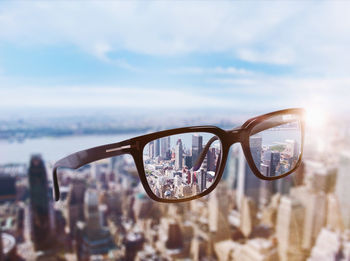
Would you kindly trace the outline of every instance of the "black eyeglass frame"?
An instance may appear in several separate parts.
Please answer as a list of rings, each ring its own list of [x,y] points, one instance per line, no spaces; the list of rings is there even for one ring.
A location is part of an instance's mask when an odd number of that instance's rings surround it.
[[[304,109],[300,108],[292,108],[269,113],[249,119],[240,127],[229,130],[224,130],[215,126],[196,126],[172,129],[157,132],[136,137],[116,143],[104,145],[77,152],[63,158],[55,163],[53,169],[53,179],[55,196],[55,200],[58,201],[60,197],[60,193],[57,175],[57,169],[61,167],[64,168],[77,169],[89,163],[103,159],[125,154],[129,154],[133,157],[140,179],[145,190],[149,197],[156,201],[168,203],[181,202],[189,201],[195,199],[205,196],[215,189],[221,178],[224,170],[231,145],[236,143],[240,143],[249,166],[256,177],[265,180],[274,180],[282,178],[294,172],[300,165],[303,153],[304,141]],[[218,160],[218,171],[213,184],[207,189],[196,195],[186,198],[172,199],[160,198],[155,195],[149,187],[144,168],[143,153],[144,148],[150,141],[177,134],[191,133],[193,132],[205,132],[213,134],[219,138],[222,147],[221,156]],[[256,133],[252,133],[254,127],[272,117],[286,114],[293,114],[299,117],[301,133],[301,149],[298,161],[291,170],[281,175],[268,177],[261,174],[255,164],[250,150],[249,137]]]

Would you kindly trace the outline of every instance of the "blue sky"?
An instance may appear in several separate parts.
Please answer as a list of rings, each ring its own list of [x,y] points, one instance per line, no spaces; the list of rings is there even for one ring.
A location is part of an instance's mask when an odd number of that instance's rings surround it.
[[[71,108],[77,110],[89,108],[100,108],[174,109],[178,108],[193,109],[203,108],[264,111],[297,106],[316,106],[336,112],[349,112],[348,104],[350,77],[350,21],[348,14],[350,3],[346,1],[332,2],[315,1],[275,2],[216,1],[140,2],[89,1],[83,5],[79,2],[5,1],[0,4],[0,95],[2,99],[0,110],[56,109]]]

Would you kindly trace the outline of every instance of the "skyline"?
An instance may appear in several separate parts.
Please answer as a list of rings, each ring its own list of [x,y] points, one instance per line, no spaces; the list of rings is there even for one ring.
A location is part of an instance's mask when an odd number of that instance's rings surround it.
[[[346,99],[348,92],[350,55],[347,51],[350,40],[347,33],[350,27],[346,12],[349,2],[311,2],[270,3],[266,6],[253,3],[207,2],[201,4],[177,2],[171,4],[134,2],[130,3],[121,2],[104,4],[91,2],[82,7],[76,3],[12,2],[2,3],[0,7],[0,25],[3,29],[0,33],[0,95],[4,98],[0,106],[0,111],[10,111],[24,113],[28,110],[50,109],[56,112],[64,108],[83,112],[87,109],[99,109],[106,112],[110,109],[134,110],[171,109],[180,107],[186,110],[208,108],[215,110],[239,110],[266,111],[299,106],[317,106],[336,114],[349,112]],[[250,20],[251,15],[258,19]]]

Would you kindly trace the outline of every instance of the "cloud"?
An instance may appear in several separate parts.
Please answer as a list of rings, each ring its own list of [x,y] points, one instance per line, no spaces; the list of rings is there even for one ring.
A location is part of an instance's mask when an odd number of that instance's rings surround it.
[[[266,3],[217,1],[213,2],[184,1],[164,2],[89,1],[85,3],[63,1],[43,2],[3,2],[0,8],[0,44],[7,43],[22,47],[59,46],[72,46],[104,62],[133,71],[150,71],[159,69],[159,81],[167,80],[163,73],[179,74],[179,79],[184,75],[193,75],[200,79],[195,86],[152,86],[147,82],[142,86],[73,86],[68,84],[64,86],[44,86],[38,87],[24,86],[21,76],[11,78],[3,75],[0,90],[0,96],[5,97],[0,106],[36,106],[115,107],[196,108],[207,105],[220,108],[277,108],[307,104],[312,97],[322,97],[315,100],[335,109],[347,110],[347,103],[350,69],[350,21],[348,17],[349,1],[330,2],[322,1],[270,2]],[[163,67],[142,68],[134,61],[143,56],[150,58],[152,65],[157,62],[157,57],[162,57]],[[280,75],[272,68],[289,68],[288,74]],[[18,83],[15,88],[6,88],[6,82]],[[135,55],[133,60],[121,55],[126,52]],[[264,74],[264,69],[272,65],[271,73]],[[176,59],[175,65],[167,62],[169,57]],[[208,83],[205,89],[198,82]],[[210,54],[210,61],[206,61],[206,54]]]
[[[5,98],[0,105],[0,109],[9,108],[70,108],[74,109],[95,108],[136,109],[141,111],[145,109],[174,110],[179,111],[189,109],[208,109],[212,111],[229,110],[246,111],[271,110],[293,107],[306,107],[313,106],[327,108],[331,112],[349,112],[347,101],[350,78],[322,78],[304,78],[270,77],[255,75],[251,77],[233,78],[229,81],[213,83],[217,88],[200,88],[200,86],[179,86],[175,88],[168,86],[159,87],[117,86],[113,85],[97,86],[55,86],[39,87],[27,86],[7,88],[0,88],[0,96]]]
[[[108,60],[108,53],[112,50],[117,53],[124,50],[135,53],[160,56],[179,55],[195,53],[225,53],[233,58],[251,62],[294,65],[298,71],[312,73],[346,73],[345,65],[349,68],[350,54],[347,49],[350,44],[350,22],[348,18],[349,2],[290,2],[286,3],[270,2],[261,4],[257,2],[172,2],[136,2],[92,1],[82,5],[77,2],[55,2],[6,2],[0,10],[0,41],[26,45],[37,45],[72,44],[103,60]]]
[[[219,66],[215,67],[184,67],[173,69],[168,70],[169,73],[174,74],[181,74],[204,75],[202,74],[210,75],[214,74],[219,75],[248,75],[253,73],[254,72],[241,68],[231,67],[224,67]]]
[[[191,90],[184,91],[177,89],[144,88],[129,86],[91,86],[87,88],[83,86],[61,86],[53,88],[46,88],[27,86],[22,87],[8,88],[0,88],[0,97],[8,97],[0,105],[1,108],[15,108],[20,107],[43,108],[76,108],[80,109],[87,108],[150,108],[154,109],[161,108],[173,108],[185,109],[202,107],[221,108],[231,107],[231,101],[226,101],[218,97],[211,97],[200,92],[195,88]],[[238,99],[236,105],[240,104]]]

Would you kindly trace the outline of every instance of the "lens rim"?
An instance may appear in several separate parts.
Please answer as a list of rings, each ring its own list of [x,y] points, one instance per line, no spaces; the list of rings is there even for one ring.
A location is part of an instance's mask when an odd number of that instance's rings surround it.
[[[181,128],[163,131],[151,134],[144,135],[143,139],[139,139],[137,140],[142,141],[139,145],[139,151],[142,153],[132,153],[137,169],[138,169],[140,178],[144,188],[145,188],[147,194],[153,199],[159,202],[172,203],[180,202],[184,202],[203,197],[213,191],[221,179],[226,162],[229,146],[223,142],[222,138],[226,132],[218,127],[212,126],[200,126],[196,127]],[[217,136],[220,142],[222,151],[221,152],[220,161],[218,164],[219,169],[216,177],[212,185],[208,188],[202,192],[196,195],[190,197],[175,199],[171,199],[161,198],[155,195],[149,185],[147,179],[145,172],[145,168],[143,158],[143,152],[147,144],[153,140],[165,137],[179,134],[194,133],[199,133],[197,132],[208,133]]]
[[[191,134],[204,134],[202,133],[212,134],[212,137],[216,136],[217,137],[221,147],[220,156],[217,161],[217,165],[218,171],[214,181],[211,185],[210,187],[198,194],[190,197],[181,198],[166,199],[172,201],[170,202],[179,202],[184,199],[186,201],[187,201],[194,198],[200,197],[207,194],[206,192],[212,187],[215,187],[217,183],[215,181],[220,180],[221,176],[219,175],[220,171],[220,167],[222,163],[222,159],[223,155],[222,151],[223,149],[223,143],[220,138],[215,134],[213,132],[205,131],[201,131],[195,130],[197,131],[184,132],[163,136],[162,138],[174,136],[178,135]],[[152,140],[143,146],[142,155],[143,168],[145,172],[144,153],[147,145],[154,140]],[[153,195],[159,199],[165,199],[167,198],[161,198],[155,195],[150,186],[146,177],[147,186],[151,190]]]
[[[249,165],[254,174],[259,178],[265,180],[273,180],[280,179],[287,176],[295,171],[300,165],[302,161],[303,152],[304,146],[304,136],[305,130],[304,125],[304,110],[300,109],[290,109],[288,110],[278,111],[257,117],[247,121],[242,127],[246,127],[246,132],[243,136],[241,142],[244,154]],[[250,147],[250,138],[252,134],[254,127],[263,122],[279,115],[285,115],[287,114],[292,114],[298,117],[298,120],[300,125],[301,137],[301,141],[300,152],[298,160],[294,167],[289,171],[281,175],[269,177],[262,175],[260,171],[257,167],[253,159]]]

